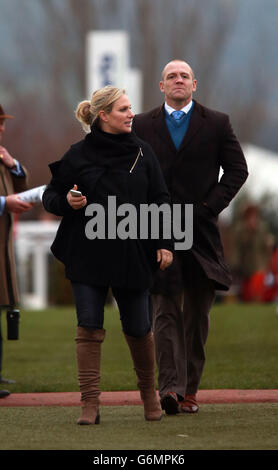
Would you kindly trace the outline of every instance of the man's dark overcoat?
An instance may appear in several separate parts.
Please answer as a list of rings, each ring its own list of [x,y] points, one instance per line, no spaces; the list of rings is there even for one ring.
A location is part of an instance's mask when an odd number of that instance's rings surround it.
[[[202,267],[209,279],[214,280],[216,289],[228,290],[231,283],[231,275],[224,259],[224,254],[217,222],[219,213],[227,207],[245,181],[248,175],[246,162],[240,145],[232,129],[229,118],[226,114],[206,108],[194,100],[194,106],[187,132],[180,147],[176,149],[168,130],[164,115],[164,105],[148,112],[136,115],[133,122],[133,129],[137,135],[151,145],[160,163],[173,203],[194,204],[193,245],[191,251]],[[178,287],[180,278],[179,271],[186,262],[186,252],[176,252],[179,263],[174,263],[165,273],[161,273],[155,287],[155,292],[162,293],[171,287]],[[222,166],[223,174],[219,181],[219,173]]]
[[[5,208],[3,213],[0,217],[0,305],[10,305],[15,306],[19,301],[14,250],[13,227],[14,216]],[[7,196],[17,192],[23,191],[27,189],[27,174],[25,169],[25,176],[14,176],[4,164],[0,163],[0,196]]]

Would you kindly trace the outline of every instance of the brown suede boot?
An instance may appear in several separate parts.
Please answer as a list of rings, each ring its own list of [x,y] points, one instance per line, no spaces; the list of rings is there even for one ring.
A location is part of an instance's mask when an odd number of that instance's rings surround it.
[[[101,350],[101,343],[103,342],[105,335],[105,330],[101,329],[86,328],[82,327],[77,327],[76,338],[75,337],[76,345],[77,364],[78,370],[78,376],[81,395],[82,409],[82,414],[76,423],[82,425],[99,424],[99,398],[100,392],[99,388],[100,376]]]
[[[138,386],[144,406],[145,419],[149,421],[156,421],[162,419],[162,410],[155,388],[155,363],[154,344],[153,333],[149,332],[145,337],[138,338],[125,335],[131,354],[138,380]]]

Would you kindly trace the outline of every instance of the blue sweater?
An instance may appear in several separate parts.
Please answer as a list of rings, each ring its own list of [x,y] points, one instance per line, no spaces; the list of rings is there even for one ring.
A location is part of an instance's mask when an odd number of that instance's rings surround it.
[[[192,106],[187,114],[184,115],[179,121],[175,120],[165,109],[165,115],[166,123],[173,141],[177,150],[178,150],[182,142],[188,128],[191,115],[194,105],[192,102]]]

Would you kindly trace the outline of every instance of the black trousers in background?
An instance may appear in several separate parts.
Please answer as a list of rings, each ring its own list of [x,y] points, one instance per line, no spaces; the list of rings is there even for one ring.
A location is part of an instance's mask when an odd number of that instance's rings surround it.
[[[0,311],[0,375],[1,377],[2,369],[3,353],[3,339],[2,335],[1,320],[2,320],[1,317],[1,308]]]
[[[1,314],[2,310],[8,311],[14,308],[13,306],[3,305],[1,305],[0,308],[0,378],[2,374],[3,356],[3,342],[2,329],[1,325],[2,321]]]
[[[117,302],[120,313],[120,318],[122,325],[122,329],[126,335],[136,337],[143,337],[149,332],[151,328],[149,306],[149,290],[126,289],[124,288],[112,288],[112,292]],[[99,329],[103,329],[104,319],[104,308],[109,286],[96,286],[88,285],[72,282],[72,286],[75,300],[77,318],[78,326]]]

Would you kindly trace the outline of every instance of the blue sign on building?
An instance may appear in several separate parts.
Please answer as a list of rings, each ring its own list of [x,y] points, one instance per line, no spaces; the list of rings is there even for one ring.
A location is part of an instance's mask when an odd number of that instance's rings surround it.
[[[102,84],[101,86],[104,86],[111,85],[115,84],[115,75],[116,57],[112,54],[105,54],[100,58],[99,71],[100,75]]]

